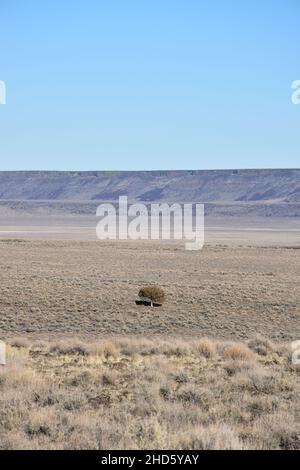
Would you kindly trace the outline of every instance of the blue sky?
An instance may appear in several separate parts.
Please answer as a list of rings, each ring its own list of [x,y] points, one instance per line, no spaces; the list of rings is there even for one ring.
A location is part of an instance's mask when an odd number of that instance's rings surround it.
[[[7,104],[0,107],[0,170],[43,169],[72,170],[111,170],[299,167],[300,106],[291,104],[291,83],[300,77],[300,4],[298,0],[213,0],[209,1],[193,0],[126,0],[45,1],[35,0],[0,0],[0,80],[5,81],[7,89]]]

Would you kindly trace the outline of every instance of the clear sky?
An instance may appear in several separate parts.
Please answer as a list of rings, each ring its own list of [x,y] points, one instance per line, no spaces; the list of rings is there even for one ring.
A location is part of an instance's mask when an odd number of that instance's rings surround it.
[[[90,0],[0,0],[0,80],[6,81],[7,103],[0,107],[0,170],[43,169],[72,170],[106,170],[244,168],[299,167],[300,106],[291,103],[292,82],[300,78],[300,4],[299,0]]]

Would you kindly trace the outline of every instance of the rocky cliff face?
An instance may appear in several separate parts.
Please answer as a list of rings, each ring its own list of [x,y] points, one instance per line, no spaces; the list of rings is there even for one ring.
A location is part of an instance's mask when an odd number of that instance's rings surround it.
[[[24,212],[50,211],[80,214],[94,213],[97,203],[105,201],[116,202],[120,195],[127,195],[130,202],[139,201],[148,203],[155,202],[192,202],[206,203],[207,211],[213,215],[247,215],[300,217],[300,169],[268,169],[262,170],[159,171],[115,172],[50,172],[46,171],[26,172],[0,172],[0,210]]]
[[[195,171],[163,171],[111,172],[49,172],[45,171],[29,172],[0,172],[0,200],[37,200],[84,201],[116,201],[120,195],[127,195],[130,200],[148,201],[211,202],[300,202],[300,169],[276,170],[227,170]]]

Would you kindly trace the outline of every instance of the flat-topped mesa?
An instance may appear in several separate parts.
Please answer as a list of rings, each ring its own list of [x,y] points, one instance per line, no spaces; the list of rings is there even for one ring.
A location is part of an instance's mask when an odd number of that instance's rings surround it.
[[[117,201],[119,196],[126,195],[130,201],[159,202],[227,202],[260,202],[264,201],[289,202],[300,203],[300,169],[260,169],[238,170],[227,170],[125,171],[74,171],[70,172],[54,171],[18,171],[0,172],[0,200],[47,201],[75,201],[79,202],[98,201]]]

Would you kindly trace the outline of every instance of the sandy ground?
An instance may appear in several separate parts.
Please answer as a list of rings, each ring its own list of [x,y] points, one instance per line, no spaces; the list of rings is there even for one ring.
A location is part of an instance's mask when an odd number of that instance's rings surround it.
[[[289,246],[300,245],[300,222],[299,218],[267,218],[261,217],[251,218],[231,217],[215,218],[205,217],[205,244],[225,243],[231,246],[247,245],[256,246]],[[31,216],[16,216],[14,217],[0,216],[0,239],[52,240],[89,241],[97,241],[96,228],[98,220],[95,216],[55,216],[51,217],[41,216],[29,217]]]
[[[202,251],[187,252],[182,242],[107,242],[93,241],[96,227],[82,222],[80,227],[69,221],[68,225],[37,226],[29,223],[26,227],[1,225],[0,231],[0,331],[3,336],[26,333],[33,336],[58,335],[96,336],[109,335],[204,335],[237,339],[249,338],[258,332],[276,340],[291,340],[300,339],[300,233],[296,225],[287,227],[277,226],[225,227],[220,226],[217,221],[206,230],[205,247]],[[166,304],[161,308],[152,309],[135,305],[139,288],[146,284],[159,284],[165,289],[167,296]]]

